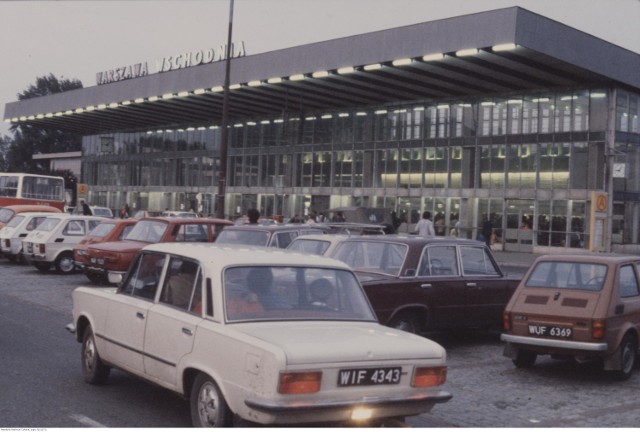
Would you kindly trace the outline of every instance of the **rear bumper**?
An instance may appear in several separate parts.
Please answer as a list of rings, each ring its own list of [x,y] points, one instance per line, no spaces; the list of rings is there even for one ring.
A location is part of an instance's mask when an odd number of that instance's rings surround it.
[[[256,399],[245,399],[245,404],[252,409],[268,415],[272,419],[268,423],[276,424],[282,423],[329,422],[346,422],[353,421],[353,413],[357,410],[367,409],[372,411],[372,420],[385,418],[411,416],[430,411],[435,404],[449,401],[452,397],[451,393],[441,390],[431,390],[416,395],[393,397],[369,397],[355,400],[335,401],[310,401],[306,403],[304,401],[278,402]]]
[[[606,352],[608,349],[608,344],[604,342],[598,343],[581,342],[558,339],[547,339],[507,334],[501,334],[501,340],[509,344],[522,345],[533,347],[548,348],[552,349],[569,350],[595,352]]]

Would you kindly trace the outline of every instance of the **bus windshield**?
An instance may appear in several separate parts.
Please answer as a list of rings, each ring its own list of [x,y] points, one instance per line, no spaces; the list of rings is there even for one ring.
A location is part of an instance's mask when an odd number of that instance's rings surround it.
[[[20,173],[0,173],[0,207],[23,204],[42,205],[49,205],[57,208],[63,210],[65,202],[64,178],[59,177]]]

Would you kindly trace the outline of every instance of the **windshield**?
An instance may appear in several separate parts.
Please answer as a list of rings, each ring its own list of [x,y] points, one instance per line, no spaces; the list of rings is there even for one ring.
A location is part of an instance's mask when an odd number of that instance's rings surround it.
[[[345,263],[356,270],[386,274],[394,276],[399,275],[407,253],[408,249],[406,245],[395,243],[368,241],[345,241],[338,246],[332,257]]]
[[[107,217],[112,217],[113,215],[111,210],[107,208],[94,208],[93,207],[92,212],[94,216]]]
[[[15,213],[13,210],[5,208],[1,208],[3,209],[0,209],[0,222],[5,223],[6,223],[12,218]]]
[[[7,227],[15,227],[17,226],[24,220],[25,216],[17,215],[11,219],[7,225]]]
[[[269,238],[269,233],[265,231],[252,230],[254,231],[246,230],[240,230],[224,229],[218,236],[216,240],[216,244],[236,244],[260,246],[267,246]]]
[[[133,229],[131,231],[125,238],[127,240],[141,241],[151,243],[156,243],[161,240],[168,226],[167,222],[160,221],[142,220],[135,224]]]
[[[301,239],[295,239],[287,248],[287,249],[299,252],[312,254],[317,255],[323,255],[330,245],[330,242],[321,240]]]
[[[352,272],[345,270],[299,267],[252,266],[227,268],[224,273],[224,298],[227,321],[256,321],[332,320],[371,321],[376,320],[364,293],[355,276]]]
[[[607,266],[602,264],[574,262],[540,262],[535,267],[528,278],[526,284],[527,287],[562,289],[569,289],[595,291],[601,291],[603,286],[607,271]]]

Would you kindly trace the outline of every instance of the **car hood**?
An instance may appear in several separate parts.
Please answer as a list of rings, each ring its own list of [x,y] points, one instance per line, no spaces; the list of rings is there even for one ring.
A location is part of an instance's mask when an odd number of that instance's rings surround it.
[[[117,252],[134,252],[138,251],[150,243],[145,242],[135,241],[129,240],[125,240],[121,241],[117,241],[92,244],[89,249],[100,251]]]
[[[401,360],[436,359],[446,360],[445,350],[438,344],[423,337],[386,327],[377,323],[357,322],[314,322],[245,323],[233,325],[241,332],[282,349],[286,356],[288,364],[331,363],[339,362]]]

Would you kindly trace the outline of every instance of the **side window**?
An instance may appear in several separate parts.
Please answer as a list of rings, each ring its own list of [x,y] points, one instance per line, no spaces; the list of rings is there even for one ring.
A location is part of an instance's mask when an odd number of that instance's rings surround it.
[[[638,296],[639,294],[638,284],[636,276],[632,266],[628,265],[624,266],[620,269],[618,284],[618,291],[621,298],[629,297]]]
[[[70,220],[67,224],[63,230],[63,235],[76,236],[85,236],[85,229],[83,221],[75,220]]]
[[[499,272],[495,265],[487,253],[484,247],[461,246],[460,248],[463,272],[466,275],[479,275],[494,276],[499,275]]]
[[[270,245],[271,247],[282,248],[286,248],[294,239],[298,235],[294,232],[281,232],[283,233],[278,233],[274,235],[272,241]]]
[[[90,220],[89,222],[88,220],[89,230],[90,231],[92,230],[101,223],[101,221],[97,220]]]
[[[144,253],[139,256],[123,284],[121,288],[120,292],[126,294],[147,299],[153,300],[159,284],[165,260],[165,255],[156,253]]]
[[[202,224],[187,224],[183,225],[180,225],[178,231],[176,235],[176,242],[207,242],[209,241],[207,229],[207,226]]]
[[[196,305],[192,303],[194,295],[194,290],[199,273],[199,264],[195,261],[184,259],[180,257],[172,257],[170,260],[167,273],[160,298],[160,302],[177,307],[186,311],[194,309]],[[201,288],[196,290],[201,296]]]
[[[117,239],[120,240],[121,240],[125,238],[129,233],[132,229],[134,225],[130,225],[125,227],[124,228]]]
[[[418,269],[418,276],[440,276],[444,275],[451,276],[457,276],[459,273],[455,246],[431,246],[424,249]]]

